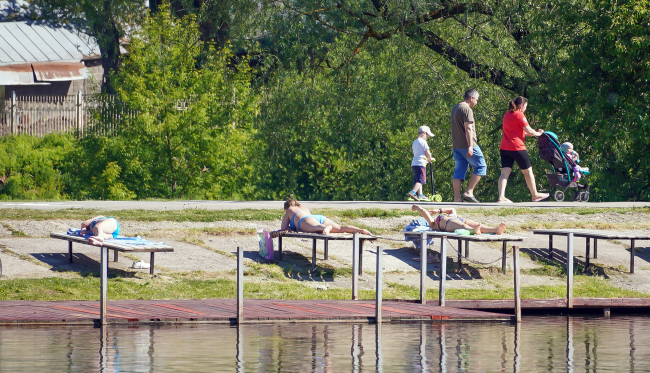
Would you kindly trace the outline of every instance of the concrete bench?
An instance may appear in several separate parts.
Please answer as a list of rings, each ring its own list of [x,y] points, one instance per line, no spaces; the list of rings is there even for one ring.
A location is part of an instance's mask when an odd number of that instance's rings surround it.
[[[118,252],[150,252],[150,274],[154,275],[154,260],[156,252],[172,252],[174,251],[173,247],[166,245],[132,245],[104,242],[102,246],[101,246],[114,251],[114,261],[118,262]],[[89,243],[87,239],[79,236],[74,236],[63,233],[51,233],[50,238],[60,239],[68,241],[69,262],[73,263],[73,258],[72,254],[73,250],[73,243],[83,244],[98,247]]]
[[[608,239],[631,240],[630,261],[630,273],[634,273],[635,243],[636,240],[650,240],[650,234],[637,232],[625,231],[590,230],[586,229],[532,229],[534,234],[549,236],[549,258],[552,259],[553,251],[553,236],[563,236],[568,238],[570,246],[573,247],[573,237],[582,237],[586,238],[586,269],[590,264],[590,240],[594,239],[594,249],[593,258],[597,259],[597,239]]]

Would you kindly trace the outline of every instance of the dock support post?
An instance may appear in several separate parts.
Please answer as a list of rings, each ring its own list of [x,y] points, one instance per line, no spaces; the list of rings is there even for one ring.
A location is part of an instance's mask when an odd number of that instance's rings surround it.
[[[73,245],[72,241],[68,241],[68,246],[69,258],[69,262],[72,263],[73,263]]]
[[[383,287],[383,250],[382,246],[377,246],[376,284],[375,317],[375,322],[379,324],[382,322],[382,309]]]
[[[352,300],[358,300],[358,281],[359,273],[358,275],[359,263],[359,240],[358,233],[354,231],[353,236],[353,255],[352,262],[353,266],[352,271]]]
[[[445,294],[446,272],[447,259],[446,246],[446,242],[445,237],[442,237],[441,240],[440,266],[440,273],[439,296],[439,306],[444,307],[445,305]]]
[[[609,318],[611,315],[611,311],[610,307],[605,307],[603,311],[603,316]]]
[[[420,261],[421,265],[420,272],[420,304],[427,304],[426,289],[427,263],[428,257],[428,253],[427,236],[425,232],[421,232],[420,245],[421,249],[420,256]]]
[[[574,239],[573,233],[568,233],[567,240],[567,308],[573,308],[573,237]]]
[[[519,253],[519,246],[513,246],[513,262],[514,282],[514,286],[515,316],[517,322],[521,322],[521,303],[520,280],[520,276]]]
[[[503,241],[502,246],[502,273],[505,274],[506,274],[507,258],[506,259],[507,253],[507,241]]]
[[[237,247],[237,324],[241,324],[243,321],[243,250],[241,247]]]
[[[106,324],[107,304],[107,282],[108,260],[108,248],[101,246],[100,249],[100,257],[101,255],[100,264],[100,323],[102,326]]]
[[[634,274],[634,268],[635,250],[635,239],[631,239],[631,247],[630,251],[631,255],[630,262],[630,273]]]

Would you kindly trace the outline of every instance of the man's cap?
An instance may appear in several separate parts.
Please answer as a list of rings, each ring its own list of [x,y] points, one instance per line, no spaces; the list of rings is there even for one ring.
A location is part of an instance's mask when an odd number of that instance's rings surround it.
[[[422,133],[422,132],[426,133],[430,136],[432,137],[435,136],[431,131],[429,127],[427,126],[420,126],[418,130],[418,133]]]

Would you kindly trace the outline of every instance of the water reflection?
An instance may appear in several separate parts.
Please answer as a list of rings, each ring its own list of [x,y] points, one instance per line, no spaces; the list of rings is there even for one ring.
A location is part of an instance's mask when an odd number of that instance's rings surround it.
[[[243,372],[361,372],[365,371],[390,372],[464,372],[469,371],[508,372],[547,372],[650,371],[650,336],[646,332],[650,327],[650,318],[642,317],[617,318],[527,317],[518,325],[503,323],[452,323],[446,324],[424,323],[402,324],[331,324],[287,323],[237,326],[215,325],[175,325],[91,328],[75,326],[59,327],[17,326],[0,328],[0,372],[60,371],[65,372],[115,372],[119,371],[152,372],[200,371]]]

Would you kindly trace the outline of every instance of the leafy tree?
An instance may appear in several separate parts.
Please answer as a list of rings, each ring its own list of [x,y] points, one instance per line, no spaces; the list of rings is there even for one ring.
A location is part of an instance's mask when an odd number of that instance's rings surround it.
[[[193,16],[176,19],[164,6],[153,16],[145,19],[139,31],[131,36],[131,52],[124,57],[122,68],[113,75],[114,88],[117,93],[117,103],[136,115],[124,115],[113,124],[113,116],[100,116],[100,134],[102,126],[116,128],[115,136],[98,136],[95,132],[82,141],[83,151],[76,157],[88,159],[73,171],[78,184],[86,183],[86,188],[75,187],[91,191],[88,197],[95,198],[111,184],[118,181],[124,185],[113,188],[119,193],[132,194],[137,198],[153,197],[174,198],[190,197],[203,198],[241,198],[252,193],[252,189],[248,184],[253,175],[250,159],[255,148],[251,125],[257,110],[256,103],[249,87],[250,78],[246,65],[232,66],[232,54],[228,48],[216,49],[213,45],[207,52],[201,45],[199,32]],[[95,179],[89,179],[83,175],[90,170]]]

